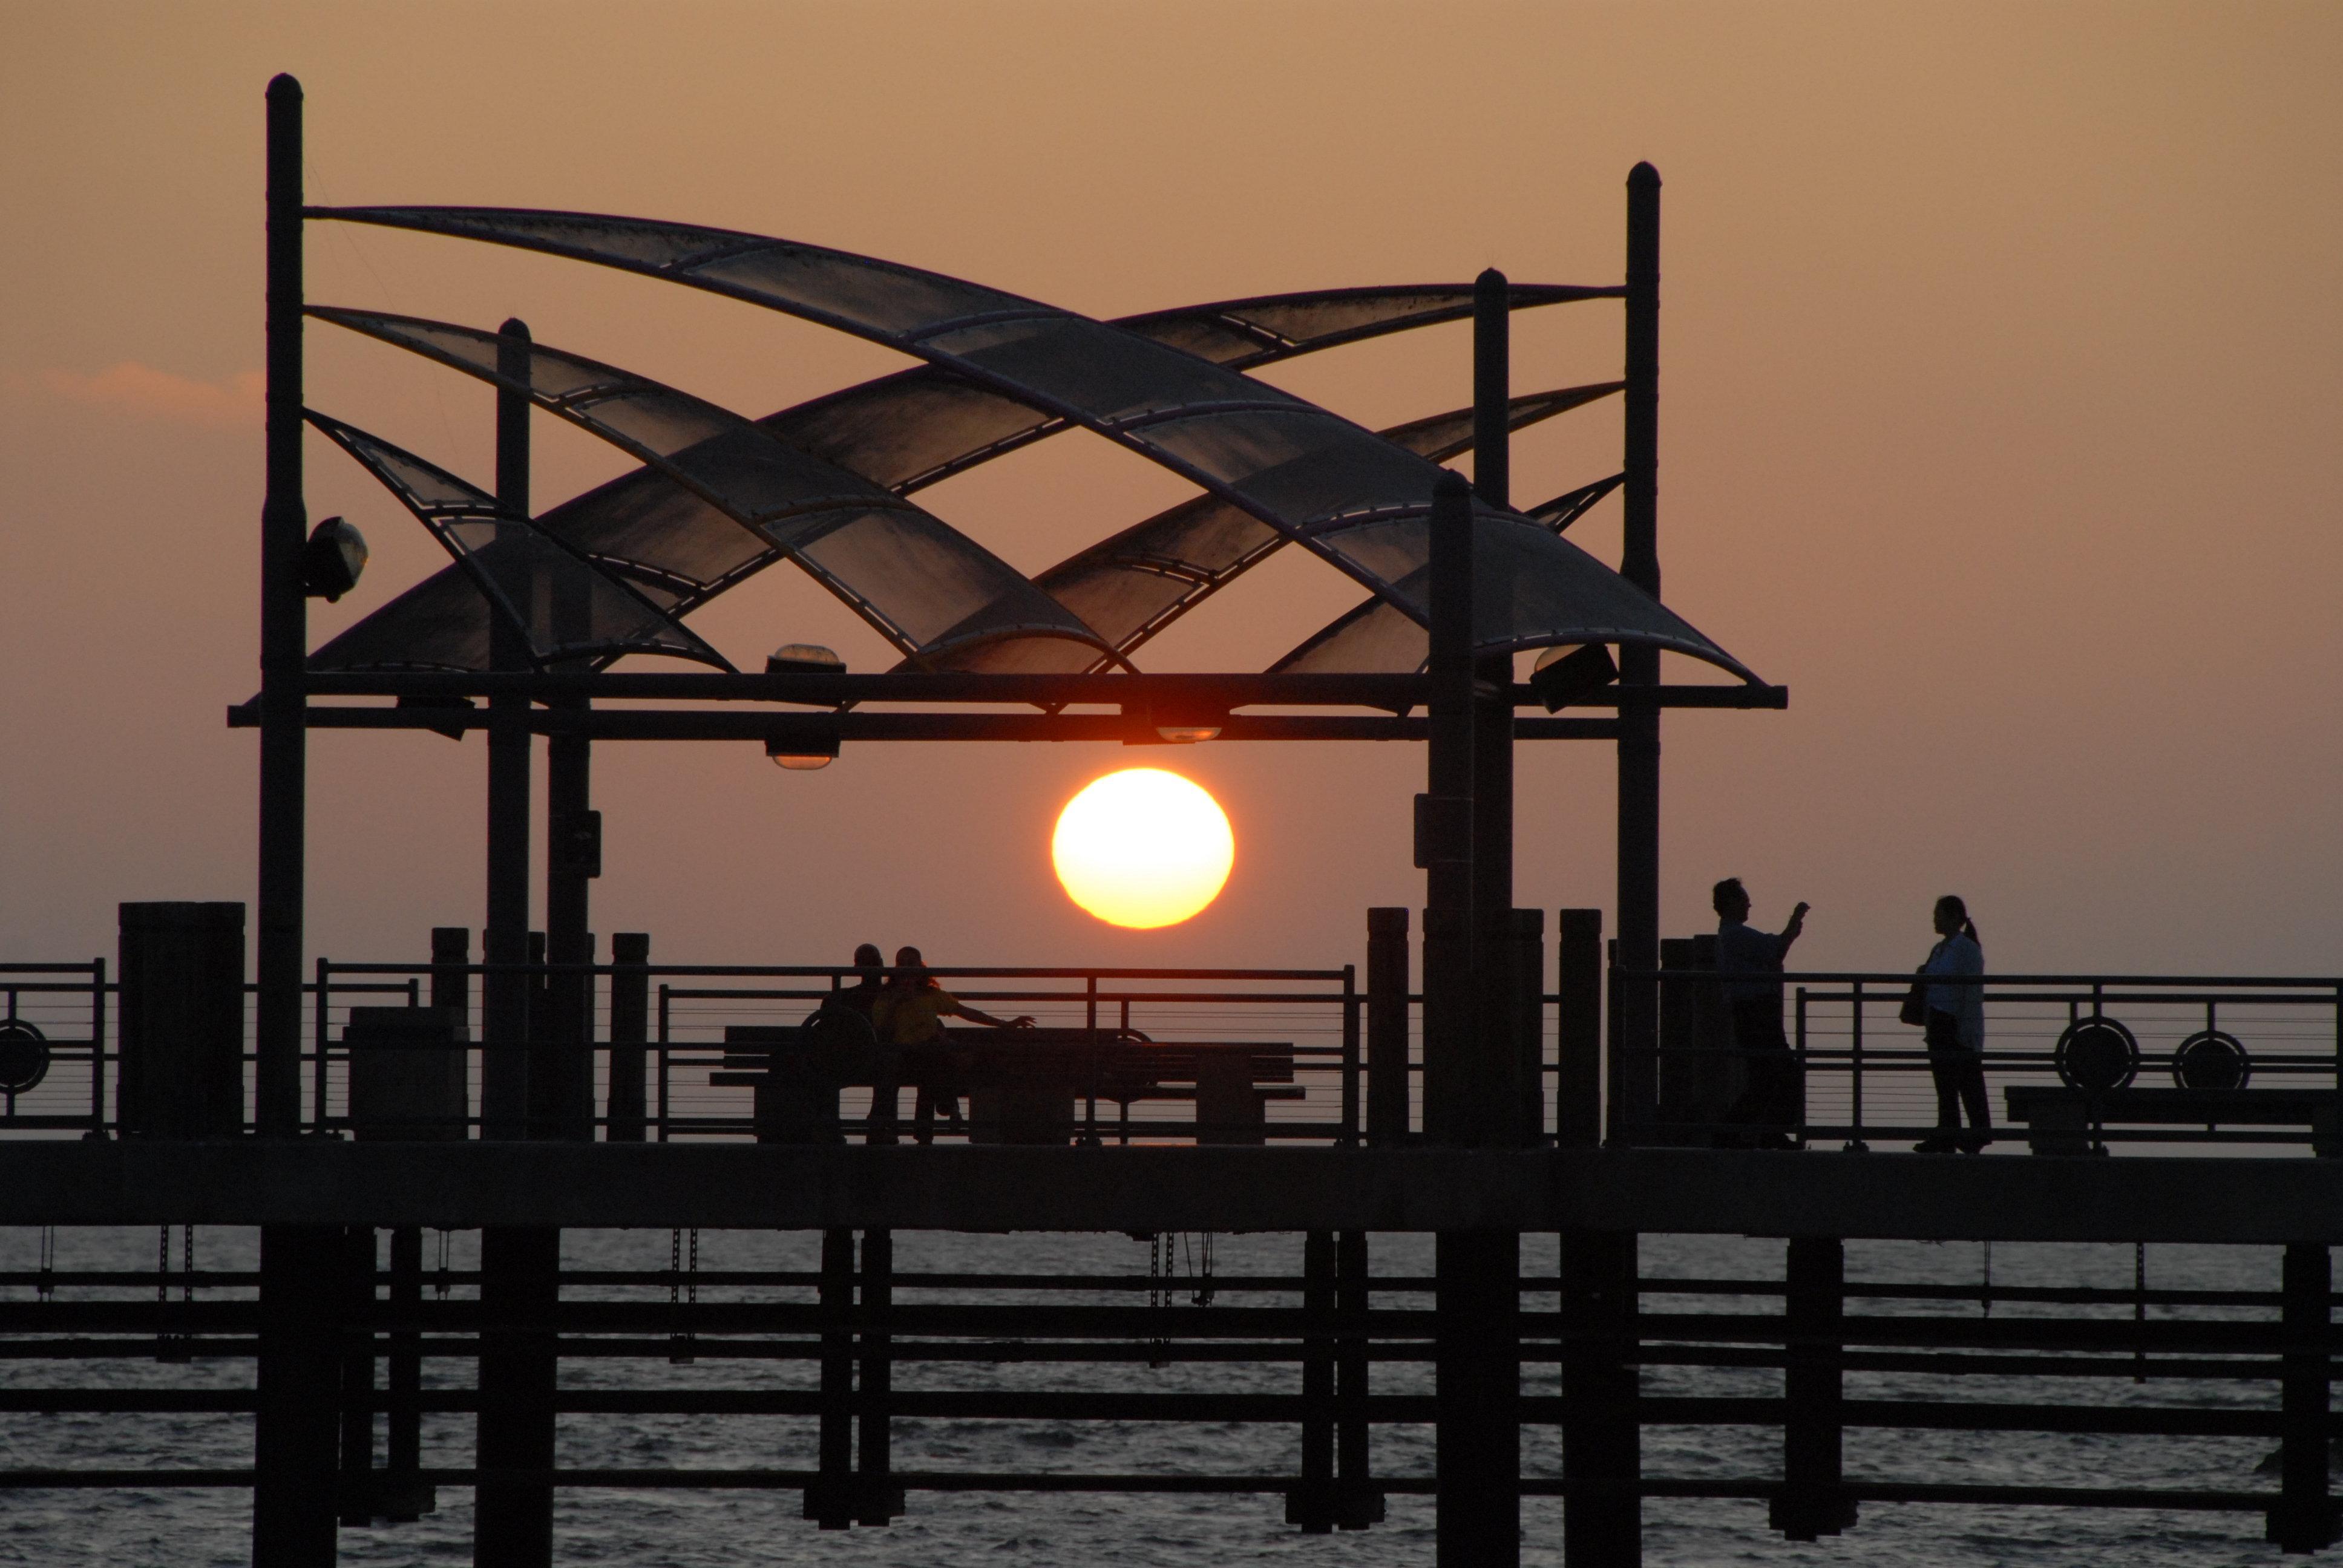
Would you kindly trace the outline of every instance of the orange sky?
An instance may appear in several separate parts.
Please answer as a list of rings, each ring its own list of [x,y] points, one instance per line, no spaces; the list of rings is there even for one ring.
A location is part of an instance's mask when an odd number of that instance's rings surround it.
[[[1744,875],[1765,921],[1811,900],[1805,963],[1904,968],[1923,954],[1932,897],[1965,893],[1996,967],[2332,972],[2343,930],[2343,11],[2330,5],[607,5],[16,6],[0,63],[0,958],[110,955],[117,900],[251,897],[255,737],[221,720],[256,686],[262,87],[280,69],[307,85],[311,193],[322,200],[559,206],[705,222],[888,256],[1101,316],[1299,287],[1466,279],[1493,263],[1521,281],[1614,282],[1626,169],[1649,157],[1666,177],[1660,536],[1669,602],[1794,697],[1790,712],[1671,717],[1666,729],[1664,927],[1702,930],[1714,878]],[[1226,745],[1193,749],[866,747],[820,775],[780,775],[749,746],[605,746],[596,762],[608,835],[595,927],[647,930],[672,960],[830,960],[861,940],[920,943],[933,962],[1337,963],[1361,956],[1363,905],[1422,901],[1406,840],[1419,749]],[[485,246],[329,226],[312,232],[310,297],[490,326],[518,313],[544,342],[618,362],[756,415],[903,363],[887,352],[717,297]],[[482,742],[329,734],[312,742],[311,950],[344,958],[421,956],[427,925],[480,923]],[[1111,931],[1072,909],[1050,877],[1050,824],[1081,782],[1128,763],[1178,766],[1218,794],[1236,826],[1237,870],[1212,911],[1165,932]],[[1090,437],[1067,436],[925,493],[920,500],[1027,571],[1182,497],[1185,485]],[[320,327],[310,352],[311,402],[486,480],[489,398],[475,383]],[[1611,903],[1611,753],[1584,743],[1524,750],[1518,884],[1524,904]],[[1357,597],[1329,568],[1289,552],[1150,647],[1145,667],[1258,668]],[[1372,426],[1466,402],[1468,334],[1454,326],[1300,361],[1272,378]],[[857,669],[884,667],[884,646],[793,568],[774,568],[694,620],[744,666],[782,640],[830,641]],[[312,616],[318,641],[439,564],[437,549],[369,481],[313,437],[309,512],[349,514],[376,548],[359,592]],[[1521,317],[1517,389],[1608,378],[1621,360],[1615,304]],[[1616,467],[1617,411],[1605,404],[1517,443],[1514,493],[1535,499]],[[540,418],[536,494],[550,504],[624,467],[616,452]],[[1584,544],[1615,558],[1615,501],[1580,524]]]

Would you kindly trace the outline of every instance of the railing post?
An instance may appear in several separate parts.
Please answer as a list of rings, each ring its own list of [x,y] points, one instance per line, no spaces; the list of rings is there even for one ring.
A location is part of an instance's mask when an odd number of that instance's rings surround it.
[[[1526,1148],[1542,1145],[1545,1133],[1544,1000],[1544,912],[1538,909],[1515,909],[1511,913],[1512,975],[1515,997],[1517,1058],[1512,1076],[1518,1117],[1515,1141]]]
[[[1368,933],[1366,1018],[1367,1136],[1372,1147],[1393,1148],[1406,1142],[1411,1122],[1409,910],[1385,907],[1368,910]]]
[[[644,1141],[646,1133],[645,1071],[649,1030],[649,934],[619,931],[612,936],[613,974],[610,980],[608,1071],[606,1108],[606,1140],[612,1141]]]
[[[118,910],[120,995],[117,1123],[122,1136],[169,1139],[233,1138],[244,1128],[243,1031],[245,908],[241,903],[122,903]],[[298,1109],[297,1053],[295,1109]]]
[[[1356,1147],[1360,1140],[1361,1084],[1360,1080],[1361,1030],[1356,965],[1343,966],[1343,993],[1342,1005],[1341,1135],[1338,1141],[1344,1147]],[[1128,1002],[1124,1003],[1125,1024],[1128,1028]]]
[[[1864,1106],[1864,993],[1862,981],[1858,979],[1852,982],[1850,1020],[1851,1107],[1850,1138],[1845,1147],[1845,1151],[1856,1152],[1868,1151],[1868,1145],[1864,1137],[1865,1111]]]
[[[1601,1028],[1603,980],[1602,910],[1588,909],[1564,909],[1557,911],[1557,1029],[1554,1096],[1556,1141],[1560,1147],[1595,1148],[1603,1138],[1603,1043]]]

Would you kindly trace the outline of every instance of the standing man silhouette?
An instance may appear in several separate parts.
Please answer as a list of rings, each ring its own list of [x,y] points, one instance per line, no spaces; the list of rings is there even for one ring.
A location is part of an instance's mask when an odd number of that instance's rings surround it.
[[[1786,952],[1800,936],[1810,905],[1800,901],[1779,934],[1759,931],[1747,924],[1752,903],[1740,879],[1729,877],[1713,886],[1713,908],[1718,916],[1717,968],[1732,1019],[1735,1043],[1747,1070],[1746,1088],[1726,1117],[1729,1122],[1756,1127],[1755,1147],[1783,1151],[1798,1147],[1791,1134],[1805,1120],[1803,1071],[1790,1048],[1782,1021],[1783,991],[1780,979]]]

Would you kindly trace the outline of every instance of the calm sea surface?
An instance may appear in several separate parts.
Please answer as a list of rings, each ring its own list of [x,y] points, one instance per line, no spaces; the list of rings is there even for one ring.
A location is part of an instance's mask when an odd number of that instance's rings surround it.
[[[820,1533],[798,1516],[798,1493],[565,1493],[556,1517],[560,1560],[583,1564],[1147,1564],[1262,1561],[1353,1565],[1431,1563],[1431,1499],[1393,1495],[1388,1523],[1369,1532],[1310,1538],[1283,1524],[1277,1496],[1040,1496],[912,1493],[909,1515],[891,1528]],[[1795,1545],[1766,1531],[1762,1503],[1655,1501],[1645,1503],[1646,1561],[1654,1563],[2060,1564],[2125,1568],[2276,1562],[2259,1516],[1866,1504],[1857,1530],[1832,1543]],[[2273,1445],[2266,1440],[1855,1432],[1846,1440],[1849,1478],[2225,1490],[2274,1487],[2256,1468]],[[902,1421],[896,1422],[896,1463],[908,1470],[1290,1473],[1297,1437],[1291,1427]],[[246,1493],[0,1493],[0,1563],[50,1565],[242,1564],[249,1560]],[[0,1415],[0,1466],[236,1466],[250,1463],[250,1422],[240,1416]],[[779,1418],[562,1417],[558,1462],[565,1466],[811,1467],[811,1422]],[[2275,1408],[2271,1384],[1856,1375],[1849,1395]],[[956,1364],[898,1366],[899,1388],[1028,1387],[1282,1392],[1298,1388],[1298,1369],[1212,1364],[1147,1368]],[[1148,1247],[1120,1237],[1038,1235],[1006,1238],[904,1232],[896,1238],[899,1270],[1144,1274]],[[1647,1475],[1778,1474],[1777,1431],[1650,1428],[1644,1436]],[[342,1531],[342,1561],[352,1563],[469,1563],[470,1493],[443,1488],[438,1513],[417,1523]],[[235,1386],[249,1382],[249,1362],[7,1362],[0,1374],[10,1385]],[[807,1365],[701,1358],[697,1363],[566,1362],[568,1386],[787,1386],[805,1381]],[[2131,1248],[2001,1244],[1991,1255],[1994,1283],[2132,1286]],[[2171,1246],[2148,1250],[2150,1287],[2276,1289],[2276,1250]],[[1643,1242],[1646,1275],[1780,1277],[1780,1241],[1654,1237]],[[1850,1279],[1976,1283],[1985,1260],[1977,1244],[1857,1242],[1847,1246]],[[703,1269],[810,1269],[816,1261],[813,1236],[710,1231],[700,1237]],[[155,1231],[60,1231],[59,1269],[153,1266]],[[565,1261],[592,1268],[666,1268],[669,1234],[569,1232]],[[1755,1395],[1779,1392],[1778,1372],[1660,1368],[1644,1374],[1649,1393]],[[1226,1235],[1215,1241],[1219,1274],[1294,1271],[1299,1238]],[[1373,1440],[1378,1473],[1424,1475],[1432,1464],[1429,1428],[1377,1425]],[[1534,1498],[1523,1504],[1524,1562],[1560,1563],[1561,1503]],[[256,1232],[208,1227],[196,1231],[198,1268],[254,1267]],[[426,1418],[426,1465],[469,1462],[469,1417]],[[1377,1236],[1373,1262],[1380,1273],[1428,1274],[1429,1238]],[[1529,1429],[1523,1444],[1529,1474],[1559,1473],[1559,1438],[1549,1429]],[[0,1269],[34,1268],[39,1232],[0,1229]],[[1378,1390],[1429,1392],[1428,1368],[1377,1369]],[[1524,1238],[1525,1272],[1553,1270],[1553,1239]],[[1645,1297],[1655,1310],[1718,1308],[1718,1299]],[[1551,1365],[1525,1366],[1524,1392],[1554,1392]],[[441,1384],[468,1383],[468,1364],[426,1366]],[[1865,1303],[1863,1311],[1976,1311],[1916,1303]],[[473,1235],[452,1238],[452,1266],[473,1262]],[[437,1233],[426,1232],[427,1269],[436,1263]],[[2030,1309],[1997,1302],[1996,1317]]]

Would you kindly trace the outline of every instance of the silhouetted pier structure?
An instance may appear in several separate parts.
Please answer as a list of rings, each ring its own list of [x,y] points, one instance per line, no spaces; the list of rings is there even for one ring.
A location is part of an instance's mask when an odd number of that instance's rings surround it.
[[[1660,709],[1779,707],[1786,699],[1657,602],[1658,176],[1633,172],[1624,285],[1340,291],[1097,323],[947,278],[754,236],[575,214],[302,206],[298,85],[269,87],[268,496],[263,517],[263,689],[230,719],[260,729],[262,842],[248,1053],[241,907],[126,905],[119,964],[0,969],[0,1127],[52,1136],[0,1141],[0,1223],[260,1227],[256,1273],[156,1271],[10,1275],[0,1342],[14,1359],[249,1357],[250,1388],[7,1387],[12,1412],[249,1412],[248,1469],[0,1472],[5,1487],[250,1487],[257,1564],[331,1563],[339,1530],[415,1517],[441,1485],[475,1487],[478,1562],[548,1563],[558,1495],[577,1487],[745,1487],[792,1493],[819,1526],[886,1525],[927,1489],[1272,1492],[1302,1529],[1372,1528],[1393,1492],[1435,1496],[1441,1563],[1516,1562],[1523,1496],[1559,1493],[1569,1561],[1636,1562],[1645,1496],[1765,1500],[1770,1527],[1802,1541],[1855,1528],[1862,1502],[2055,1503],[2256,1513],[2289,1552],[2330,1544],[2331,1246],[2343,1236],[2343,1168],[2326,1159],[2224,1159],[2225,1143],[2334,1147],[2342,985],[2331,978],[1995,977],[1986,1000],[2019,1040],[1987,1064],[2037,1157],[1910,1159],[1863,1151],[1903,1133],[1924,1060],[1885,1020],[1907,976],[1792,975],[1806,1097],[1797,1154],[1716,1148],[1738,1067],[1698,942],[1662,943],[1657,905]],[[1051,1011],[1046,1067],[994,1040],[970,1081],[996,1100],[978,1141],[871,1148],[851,1084],[839,1127],[781,1113],[798,1020],[834,970],[672,967],[625,933],[598,963],[587,897],[600,849],[589,772],[596,740],[733,740],[802,764],[888,739],[1142,740],[1423,740],[1414,849],[1425,908],[1370,910],[1363,963],[1305,971],[972,970],[969,992]],[[904,348],[928,367],[753,423],[528,337],[343,309],[316,315],[491,380],[499,391],[498,476],[482,488],[303,404],[301,234],[316,219],[371,222],[518,246],[711,288]],[[307,731],[387,727],[489,737],[486,928],[437,931],[422,962],[313,961],[302,940]],[[1029,584],[904,498],[921,483],[1076,425],[1172,466],[1250,536],[1229,557],[1160,569],[1197,510],[1141,525]],[[2278,1443],[2278,1484],[2237,1492],[1849,1482],[1842,1462],[1849,1428],[2244,1434]],[[1292,1464],[1261,1475],[920,1472],[895,1463],[890,1423],[912,1418],[1264,1422],[1294,1429]],[[2276,1292],[1849,1282],[1845,1243],[1864,1238],[2241,1243],[2284,1249]],[[1612,741],[1619,761],[1617,922],[1515,907],[1511,747],[1536,738]],[[1212,1281],[1213,1306],[1167,1304],[1160,1275],[950,1275],[899,1265],[898,1231],[1290,1233],[1290,1271]],[[1129,668],[1143,638],[1283,541],[1317,551],[1373,596],[1266,673],[1167,676]],[[301,480],[305,418],[375,472],[446,542],[457,564],[320,651],[307,648],[306,597],[348,587],[341,536],[308,530]],[[1467,315],[1476,323],[1473,407],[1377,437],[1239,374],[1278,355]],[[741,674],[681,626],[682,611],[779,558],[812,570],[904,651],[898,670],[854,675],[799,658]],[[714,1471],[557,1469],[557,1420],[572,1412],[795,1416],[816,1429],[812,1467]],[[539,516],[527,484],[531,407],[586,424],[647,465],[606,490],[659,497],[674,552],[624,555],[586,497]],[[1851,1372],[2267,1382],[2270,1410],[1847,1398]],[[1232,1362],[1293,1368],[1286,1392],[910,1388],[897,1371],[961,1360],[1085,1365]],[[1523,406],[1505,371],[1510,310],[1594,297],[1624,304],[1624,377]],[[1506,433],[1524,418],[1615,392],[1626,414],[1622,472],[1523,513],[1510,508]],[[1778,1427],[1779,1473],[1716,1479],[1645,1474],[1645,1425]],[[956,618],[924,628],[847,553],[816,546],[879,513],[926,551]],[[1637,1236],[1672,1231],[1782,1238],[1781,1280],[1641,1278]],[[817,1268],[699,1274],[682,1237],[710,1227],[820,1232]],[[616,1274],[563,1268],[561,1231],[670,1230],[675,1266]],[[1667,1400],[1640,1392],[1644,1367],[1781,1368],[1779,1397]],[[855,469],[856,432],[920,407],[942,432],[907,473]],[[1615,487],[1626,514],[1617,575],[1559,539],[1572,518]],[[680,1358],[801,1363],[790,1387],[660,1383]],[[530,747],[547,736],[546,931],[532,946]],[[1377,1468],[1378,1424],[1431,1424],[1431,1473]],[[563,1388],[560,1365],[587,1357],[653,1368],[639,1388]],[[422,1451],[422,1416],[474,1413],[470,1463]],[[1376,1237],[1435,1235],[1429,1274],[1374,1272]],[[477,1270],[429,1271],[427,1230],[480,1231]],[[1725,668],[1735,686],[1663,685],[1663,648]],[[1524,1479],[1522,1435],[1560,1429],[1562,1473]],[[1774,1302],[1781,1311],[1647,1311],[1645,1294]],[[2139,1086],[2143,1039],[2173,1038],[2170,1091]],[[699,658],[713,673],[609,672],[641,652]],[[2185,1157],[2093,1158],[2127,1139],[2206,1146]],[[981,1300],[1009,1290],[1117,1297],[1041,1307]],[[1523,1272],[1523,1235],[1560,1238],[1553,1272]],[[1997,1300],[2078,1309],[2065,1317],[1968,1315]],[[423,1367],[473,1363],[472,1389],[427,1388]],[[1479,495],[1433,465],[1471,447]],[[1430,1363],[1432,1392],[1393,1391],[1393,1370]],[[1557,1393],[1523,1393],[1524,1368],[1557,1368]],[[719,1282],[759,1299],[702,1302],[686,1286]],[[1514,654],[1564,650],[1521,685]]]

